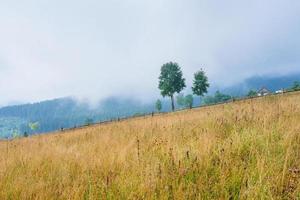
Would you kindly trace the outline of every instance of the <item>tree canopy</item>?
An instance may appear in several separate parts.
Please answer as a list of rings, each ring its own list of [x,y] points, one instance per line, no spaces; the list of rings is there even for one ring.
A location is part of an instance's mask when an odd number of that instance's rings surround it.
[[[160,112],[162,108],[162,102],[158,99],[155,104],[155,107],[158,112]]]
[[[207,93],[207,90],[210,85],[209,85],[207,76],[206,76],[205,72],[201,69],[201,70],[197,72],[194,74],[194,78],[192,90],[195,95],[202,96],[206,93]]]
[[[292,89],[293,90],[295,91],[300,90],[300,82],[299,81],[295,81],[293,84]]]
[[[190,110],[193,106],[193,95],[190,94],[186,96],[185,99],[185,103],[186,107],[190,108]]]
[[[230,95],[224,94],[219,91],[216,91],[215,95],[213,96],[206,96],[204,99],[204,104],[208,105],[213,104],[225,102],[231,99],[232,97]]]
[[[185,83],[185,79],[183,78],[183,74],[178,64],[173,62],[171,62],[164,64],[161,68],[161,72],[159,78],[159,89],[161,90],[161,94],[163,97],[167,96],[171,97],[172,107],[173,112],[175,108],[174,103],[174,95],[175,93],[179,93],[186,87]]]
[[[247,95],[249,97],[253,97],[257,96],[257,92],[253,90],[250,90]]]
[[[34,131],[38,130],[40,126],[39,122],[30,122],[28,125],[32,131]]]
[[[183,93],[179,93],[176,97],[176,101],[178,106],[181,108],[185,106],[185,97]]]

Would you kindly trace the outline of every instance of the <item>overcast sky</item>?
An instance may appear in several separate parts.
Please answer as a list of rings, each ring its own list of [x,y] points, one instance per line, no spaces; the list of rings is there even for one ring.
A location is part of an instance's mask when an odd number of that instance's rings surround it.
[[[233,84],[253,75],[278,74],[284,74],[300,71],[300,0],[251,0],[247,1],[237,0],[216,1],[212,0],[83,0],[0,0],[0,105],[16,102],[30,102],[72,95],[89,98],[94,100],[112,95],[133,96],[144,99],[160,96],[157,88],[159,72],[161,65],[169,61],[174,61],[179,63],[190,86],[192,74],[202,67],[206,70],[210,80],[213,84],[222,86]]]

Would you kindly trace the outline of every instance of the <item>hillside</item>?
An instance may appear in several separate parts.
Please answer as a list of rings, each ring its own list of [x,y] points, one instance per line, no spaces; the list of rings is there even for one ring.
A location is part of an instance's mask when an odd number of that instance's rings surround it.
[[[73,98],[62,98],[29,104],[11,106],[0,108],[0,138],[11,138],[14,132],[16,132],[22,135],[25,131],[30,134],[35,133],[51,132],[63,128],[70,128],[77,126],[84,125],[87,119],[92,119],[94,122],[107,120],[120,117],[131,116],[137,113],[152,112],[154,108],[154,104],[143,104],[137,100],[111,97],[98,102],[100,103],[92,108],[87,102],[79,102]],[[28,125],[31,122],[38,122],[39,126],[38,130],[32,131]]]
[[[283,95],[273,96],[196,109],[151,117],[135,119],[51,134],[0,142],[0,199],[295,199],[300,197],[300,93],[291,93]]]
[[[274,92],[283,88],[290,88],[295,81],[299,81],[300,79],[300,73],[298,72],[299,73],[287,74],[288,75],[274,76],[269,75],[263,76],[254,76],[247,79],[241,82],[230,87],[224,88],[221,90],[224,92],[234,96],[241,96],[246,95],[249,91],[250,90],[258,90],[263,87],[265,87]]]
[[[92,107],[86,102],[79,102],[72,97],[44,101],[36,103],[10,106],[0,108],[0,138],[11,138],[15,132],[21,135],[25,132],[29,134],[36,133],[34,134],[54,131],[62,128],[70,128],[77,126],[84,125],[87,119],[91,119],[95,122],[113,119],[115,118],[132,116],[137,114],[153,112],[156,99],[151,100],[147,103],[143,103],[133,97],[129,98],[111,97],[104,99]],[[287,88],[291,87],[294,81],[300,80],[300,76],[299,72],[294,74],[274,77],[270,76],[257,77],[257,76],[247,79],[240,83],[228,88],[212,88],[209,95],[212,95],[217,89],[221,89],[222,93],[229,94],[233,96],[244,96],[252,89],[257,90],[263,86],[267,86],[272,92],[282,88]],[[163,101],[163,111],[170,111],[170,105],[169,98],[165,98]],[[38,122],[39,126],[38,130],[32,131],[28,125],[31,122]],[[194,105],[200,105],[199,98],[195,96],[194,101]],[[200,102],[205,103],[205,101]]]

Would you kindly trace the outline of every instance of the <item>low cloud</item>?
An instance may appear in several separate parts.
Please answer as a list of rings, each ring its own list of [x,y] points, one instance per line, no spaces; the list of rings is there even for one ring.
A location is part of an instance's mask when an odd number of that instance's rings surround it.
[[[240,1],[232,0],[224,2],[207,0],[164,0],[160,1],[146,0],[114,0],[110,1],[96,0],[79,1],[61,0],[46,1],[30,0],[23,2],[13,0],[0,3],[0,105],[4,105],[10,102],[29,102],[71,95],[81,98],[88,98],[93,101],[113,95],[126,96],[132,96],[145,100],[159,95],[157,84],[160,67],[164,62],[175,61],[180,64],[190,86],[193,73],[202,67],[206,70],[212,83],[216,85],[229,85],[254,75],[275,74],[283,74],[299,71],[300,57],[300,29],[299,25],[300,11],[300,2],[293,0]]]

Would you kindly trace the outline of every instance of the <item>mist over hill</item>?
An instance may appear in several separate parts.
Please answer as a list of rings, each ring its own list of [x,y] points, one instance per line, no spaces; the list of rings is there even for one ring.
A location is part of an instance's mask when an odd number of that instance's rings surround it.
[[[9,106],[0,108],[0,138],[9,138],[15,135],[23,135],[25,131],[29,134],[35,134],[57,130],[64,128],[70,128],[83,125],[87,123],[96,122],[131,116],[138,115],[155,111],[155,99],[148,101],[151,103],[144,103],[133,97],[131,98],[121,98],[116,96],[107,98],[101,101],[95,106],[91,107],[88,102],[79,101],[70,97],[44,101],[37,103]],[[240,83],[228,88],[219,88],[222,93],[229,94],[233,96],[244,96],[250,89],[257,90],[263,86],[264,86],[273,91],[283,88],[287,88],[291,86],[294,81],[300,80],[300,74],[294,74],[276,77],[269,76],[265,77],[259,76],[252,77]],[[169,98],[164,98],[162,101],[162,111],[166,112],[171,110]],[[33,123],[38,122],[39,126],[36,130],[32,130],[29,125],[29,123]],[[199,99],[198,97],[194,99],[194,105],[199,105]],[[211,88],[210,93],[213,93],[218,89],[214,88]]]
[[[151,104],[147,105],[133,99],[120,99],[113,96],[102,101],[95,107],[91,108],[89,104],[80,102],[73,98],[67,98],[63,98],[45,101],[37,103],[4,107],[0,109],[0,137],[4,138],[8,137],[12,137],[13,134],[22,134],[26,132],[30,134],[36,133],[47,132],[61,129],[62,128],[69,128],[83,125],[89,121],[88,123],[109,120],[114,118],[130,116],[141,113],[148,112],[152,112],[155,107]],[[31,130],[28,124],[34,122],[38,122],[39,126],[36,130]]]
[[[291,87],[292,84],[296,81],[300,81],[300,73],[296,73],[287,75],[279,76],[254,76],[249,78],[238,84],[236,84],[230,87],[224,88],[221,90],[225,93],[227,93],[234,96],[241,96],[246,95],[249,91],[250,90],[258,90],[263,87],[265,87],[274,92],[281,89],[285,89]]]

